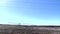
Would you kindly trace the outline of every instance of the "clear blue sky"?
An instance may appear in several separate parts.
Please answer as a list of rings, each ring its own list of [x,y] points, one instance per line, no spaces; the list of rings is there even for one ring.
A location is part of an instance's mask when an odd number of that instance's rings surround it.
[[[60,25],[60,0],[0,0],[0,24],[17,24],[21,23],[22,24],[35,25]]]

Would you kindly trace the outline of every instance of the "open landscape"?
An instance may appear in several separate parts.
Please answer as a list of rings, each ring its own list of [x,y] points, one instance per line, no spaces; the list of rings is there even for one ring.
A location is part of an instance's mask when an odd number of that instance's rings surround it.
[[[41,26],[29,25],[31,26],[27,25],[12,25],[0,24],[0,34],[60,34],[60,26]]]
[[[60,0],[0,0],[0,34],[60,34]]]

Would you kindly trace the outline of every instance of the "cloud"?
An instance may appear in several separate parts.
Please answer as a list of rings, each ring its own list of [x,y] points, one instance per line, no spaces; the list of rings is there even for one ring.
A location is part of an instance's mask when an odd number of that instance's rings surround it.
[[[6,6],[9,0],[0,0],[0,6]]]

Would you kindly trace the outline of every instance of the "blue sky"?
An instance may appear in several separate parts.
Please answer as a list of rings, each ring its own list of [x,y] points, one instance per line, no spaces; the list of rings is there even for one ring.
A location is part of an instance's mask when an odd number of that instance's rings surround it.
[[[20,23],[24,25],[60,25],[60,0],[0,0],[0,23],[3,24],[19,24]]]

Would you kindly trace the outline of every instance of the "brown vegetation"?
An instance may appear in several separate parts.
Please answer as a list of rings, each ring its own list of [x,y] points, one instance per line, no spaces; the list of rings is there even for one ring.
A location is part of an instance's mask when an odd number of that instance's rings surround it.
[[[60,34],[60,27],[52,27],[48,26],[50,27],[44,26],[32,26],[20,25],[0,25],[0,34]]]

